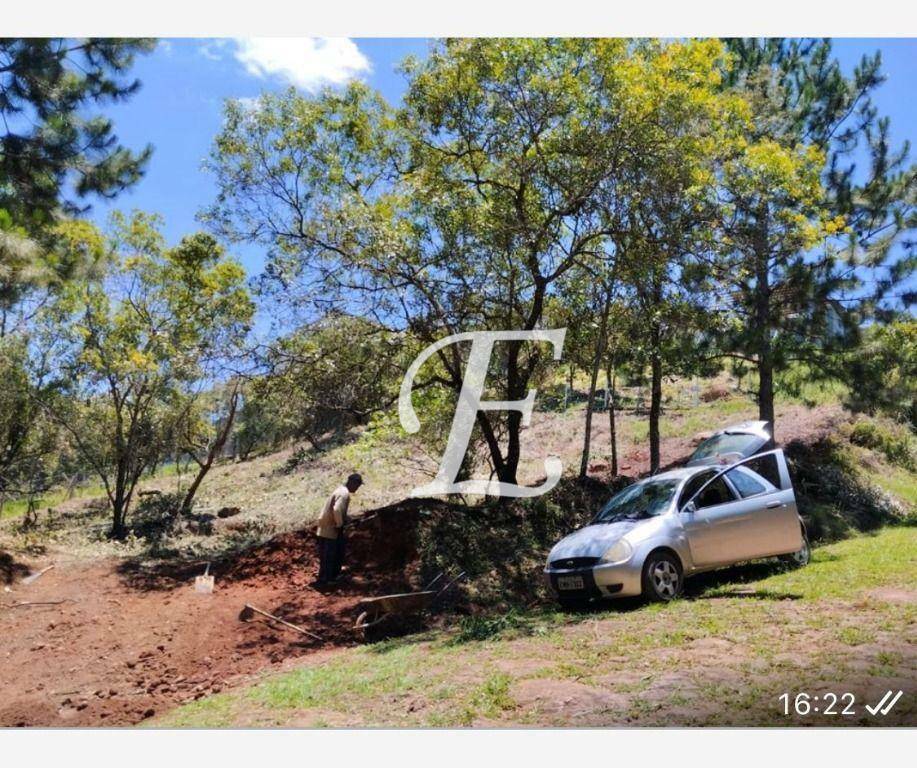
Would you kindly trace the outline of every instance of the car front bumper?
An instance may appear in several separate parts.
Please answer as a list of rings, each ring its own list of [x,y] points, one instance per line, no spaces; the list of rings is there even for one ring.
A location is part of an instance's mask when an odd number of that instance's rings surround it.
[[[585,598],[603,598],[637,596],[642,593],[641,576],[641,569],[630,562],[616,564],[598,564],[588,567],[565,569],[547,567],[544,571],[545,577],[552,591],[560,598],[580,599]],[[582,581],[582,588],[570,587],[570,583],[575,583],[578,576]]]

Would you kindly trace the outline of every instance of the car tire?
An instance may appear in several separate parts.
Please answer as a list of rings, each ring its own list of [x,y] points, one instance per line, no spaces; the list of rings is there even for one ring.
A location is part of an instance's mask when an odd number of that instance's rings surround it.
[[[809,564],[811,555],[811,549],[804,529],[802,533],[803,544],[802,548],[796,552],[786,555],[781,556],[780,559],[783,563],[792,568],[799,568],[804,567]]]
[[[677,598],[682,594],[684,583],[683,569],[678,558],[668,552],[662,551],[650,553],[644,564],[642,574],[642,592],[645,597],[654,602],[668,602]]]

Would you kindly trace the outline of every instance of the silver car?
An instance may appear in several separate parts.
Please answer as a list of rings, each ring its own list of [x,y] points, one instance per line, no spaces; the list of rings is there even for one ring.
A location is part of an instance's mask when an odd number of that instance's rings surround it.
[[[573,605],[595,598],[643,595],[652,600],[669,601],[681,595],[685,577],[748,560],[782,555],[795,565],[805,565],[809,558],[809,549],[783,452],[778,449],[758,454],[726,466],[695,465],[669,471],[639,481],[617,493],[602,508],[589,525],[565,537],[552,548],[544,573],[561,603]]]

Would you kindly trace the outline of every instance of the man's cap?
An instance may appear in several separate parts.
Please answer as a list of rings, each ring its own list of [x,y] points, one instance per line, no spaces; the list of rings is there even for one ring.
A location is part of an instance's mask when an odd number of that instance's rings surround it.
[[[359,473],[353,473],[348,476],[347,481],[348,484],[352,484],[363,485],[363,479]]]

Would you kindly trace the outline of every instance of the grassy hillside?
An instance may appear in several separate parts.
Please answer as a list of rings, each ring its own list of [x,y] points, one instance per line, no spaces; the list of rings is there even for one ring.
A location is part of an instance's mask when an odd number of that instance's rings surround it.
[[[154,540],[132,537],[122,543],[107,540],[109,523],[100,487],[94,484],[52,492],[38,503],[38,527],[25,533],[18,529],[25,502],[6,502],[0,522],[0,546],[16,551],[59,551],[80,557],[95,556],[213,557],[260,542],[277,533],[298,529],[314,520],[329,490],[351,471],[361,471],[366,482],[353,502],[355,512],[398,502],[434,474],[439,457],[426,454],[417,440],[360,428],[336,439],[322,452],[308,452],[299,445],[243,462],[224,462],[213,469],[200,490],[196,508],[197,518]],[[893,495],[906,511],[917,508],[917,483],[913,466],[894,462],[876,446],[851,443],[854,418],[838,405],[838,388],[805,384],[795,396],[783,396],[778,406],[777,437],[784,444],[800,438],[809,442],[827,435],[838,444],[829,460],[841,462],[864,483]],[[684,459],[703,432],[757,415],[755,406],[730,378],[722,377],[714,380],[668,382],[665,391],[665,411],[661,426],[663,464]],[[583,443],[584,415],[583,393],[577,389],[564,409],[562,392],[546,389],[538,402],[552,409],[535,411],[531,427],[523,431],[523,458],[519,481],[532,484],[542,478],[544,456],[559,455],[568,474],[577,472]],[[644,391],[626,386],[621,392],[623,406],[617,418],[620,473],[634,477],[648,470],[647,423],[640,406]],[[594,415],[590,475],[607,481],[610,450],[608,415],[600,410]],[[141,489],[175,493],[191,480],[169,467],[142,482]],[[239,507],[242,513],[227,520],[211,519],[221,507]],[[825,525],[832,538],[842,534],[846,522]],[[895,429],[886,423],[860,418],[885,432]],[[911,453],[917,455],[909,436]],[[832,510],[815,510],[830,515]]]

